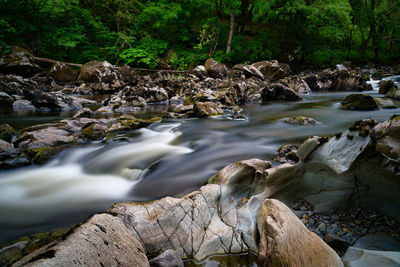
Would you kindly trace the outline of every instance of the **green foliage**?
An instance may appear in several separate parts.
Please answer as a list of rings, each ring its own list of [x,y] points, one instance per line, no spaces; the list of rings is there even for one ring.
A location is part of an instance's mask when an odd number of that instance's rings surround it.
[[[133,66],[155,68],[161,57],[176,69],[186,69],[202,63],[211,56],[222,62],[229,64],[275,59],[286,62],[328,65],[345,60],[350,60],[357,63],[393,63],[400,61],[400,2],[391,0],[256,0],[252,1],[235,0],[43,0],[0,0],[0,50],[6,52],[14,45],[25,46],[37,55],[71,62],[82,63],[93,60],[107,60],[115,64],[127,63]],[[225,54],[230,27],[231,10],[234,18],[234,28],[230,54]],[[170,50],[176,51],[173,56],[165,57],[165,53]]]
[[[146,67],[155,68],[157,65],[159,56],[165,52],[167,47],[168,47],[168,43],[162,40],[153,39],[149,37],[146,37],[138,42],[132,47],[125,49],[121,52],[120,57],[121,61],[125,64]]]

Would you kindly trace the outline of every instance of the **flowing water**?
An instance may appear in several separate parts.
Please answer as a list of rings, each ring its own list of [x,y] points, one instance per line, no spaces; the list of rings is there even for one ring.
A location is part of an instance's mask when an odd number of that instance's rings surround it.
[[[379,121],[387,120],[393,114],[400,113],[399,109],[383,109],[372,111],[349,111],[340,109],[340,102],[348,93],[314,93],[304,96],[304,101],[287,103],[272,103],[261,105],[251,105],[244,108],[243,114],[247,116],[247,120],[233,120],[229,115],[206,119],[193,119],[173,120],[154,124],[144,129],[120,134],[107,144],[96,142],[77,148],[67,149],[50,162],[42,166],[35,166],[0,172],[0,242],[5,242],[22,235],[77,223],[94,213],[104,211],[115,202],[128,200],[143,201],[167,196],[179,196],[197,189],[222,167],[232,162],[256,157],[272,161],[277,150],[282,144],[289,143],[299,145],[310,135],[331,135],[347,129],[355,120],[372,117]],[[305,126],[285,124],[284,119],[293,116],[305,116],[314,118],[319,122],[315,125]],[[1,122],[7,122],[17,127],[24,123],[22,119],[14,122],[8,117],[0,117]],[[25,116],[26,125],[30,125],[33,117],[35,121],[49,121],[45,118]],[[380,96],[375,90],[368,94]]]

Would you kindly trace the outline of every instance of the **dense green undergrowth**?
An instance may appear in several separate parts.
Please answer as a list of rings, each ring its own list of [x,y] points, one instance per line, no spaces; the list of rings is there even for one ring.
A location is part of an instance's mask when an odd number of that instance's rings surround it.
[[[349,60],[357,64],[375,63],[382,64],[391,64],[398,63],[400,56],[400,2],[392,0],[254,0],[177,0],[171,1],[161,0],[0,0],[0,47],[3,52],[7,52],[14,45],[27,47],[38,56],[79,63],[95,60],[107,60],[115,64],[127,64],[138,67],[163,68],[170,66],[176,69],[187,69],[204,62],[210,56],[229,65],[268,59],[277,59],[281,61],[322,66]]]

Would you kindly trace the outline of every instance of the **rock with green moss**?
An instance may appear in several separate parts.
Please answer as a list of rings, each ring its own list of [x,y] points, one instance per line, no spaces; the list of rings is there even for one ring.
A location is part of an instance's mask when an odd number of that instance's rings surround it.
[[[193,109],[195,116],[201,117],[214,116],[223,115],[224,113],[223,111],[217,103],[211,102],[196,102],[198,103],[194,104]]]
[[[377,103],[379,108],[386,109],[395,109],[399,107],[399,105],[395,103],[393,99],[381,97],[374,98]]]
[[[377,104],[372,96],[363,94],[349,94],[341,103],[342,107],[346,109],[353,110],[373,110],[378,109],[378,108]]]
[[[33,162],[37,164],[41,164],[46,162],[50,159],[56,155],[66,147],[60,146],[56,146],[58,147],[51,147],[31,148],[27,148],[23,151],[26,156]]]
[[[375,119],[371,118],[367,119],[365,119],[359,120],[353,123],[353,125],[348,129],[351,131],[358,131],[361,137],[367,137],[370,133],[371,131],[378,123]]]
[[[379,93],[382,94],[386,94],[393,88],[397,88],[395,84],[392,80],[387,80],[383,81],[379,88]]]
[[[14,135],[15,137],[16,133],[15,129],[10,126],[11,125],[6,124],[2,124],[1,126],[0,124],[0,139],[5,140],[3,141],[11,142],[13,137]]]
[[[292,117],[285,120],[286,123],[297,125],[312,125],[317,123],[318,122],[314,119],[309,117],[300,116],[296,116],[298,117]]]
[[[297,147],[294,146],[290,144],[284,144],[278,149],[276,158],[273,160],[275,160],[281,163],[291,163],[293,164],[298,162],[299,161],[299,157],[297,155]]]
[[[105,135],[107,131],[107,127],[99,123],[92,122],[82,128],[81,134],[81,138],[82,137],[88,140],[98,140],[104,138]]]

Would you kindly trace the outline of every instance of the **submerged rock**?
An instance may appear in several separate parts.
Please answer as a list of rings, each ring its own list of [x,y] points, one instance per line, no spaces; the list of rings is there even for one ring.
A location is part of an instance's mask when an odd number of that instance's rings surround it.
[[[353,110],[373,110],[378,109],[378,108],[377,104],[372,96],[363,94],[349,94],[341,103],[342,107],[346,109]]]
[[[259,260],[262,266],[343,266],[343,265],[338,255],[314,233],[308,230],[303,224],[290,210],[290,209],[281,202],[273,199],[266,199],[263,203],[257,215],[257,225],[260,235],[259,256]]]

